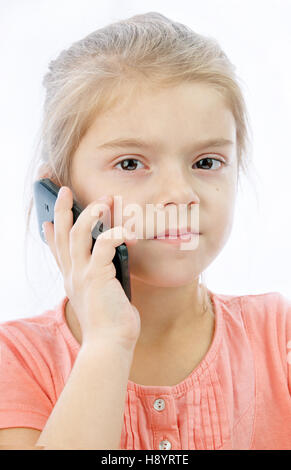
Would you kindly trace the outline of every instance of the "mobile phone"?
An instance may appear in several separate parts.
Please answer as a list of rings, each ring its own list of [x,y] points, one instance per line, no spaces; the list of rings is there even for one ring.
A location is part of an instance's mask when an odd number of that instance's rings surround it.
[[[48,178],[45,178],[34,181],[33,185],[33,191],[37,217],[40,236],[43,241],[47,244],[42,229],[42,224],[47,221],[54,223],[54,208],[60,187]],[[124,290],[129,300],[131,301],[131,293],[129,271],[129,263],[127,245],[123,242],[120,246],[116,247],[116,252],[113,261],[116,271],[116,276]],[[97,222],[91,233],[92,235],[92,241],[91,254],[96,240],[101,233],[111,228],[110,227],[106,227],[103,222],[97,220]],[[73,216],[73,224],[75,223],[83,209],[74,199],[72,208]]]

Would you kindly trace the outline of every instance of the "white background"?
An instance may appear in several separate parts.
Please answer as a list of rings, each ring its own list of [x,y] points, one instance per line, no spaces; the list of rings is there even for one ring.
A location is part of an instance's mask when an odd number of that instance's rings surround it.
[[[279,291],[291,300],[291,208],[291,152],[290,141],[291,119],[291,0],[205,0],[123,1],[97,0],[0,0],[0,35],[1,85],[0,89],[1,169],[1,206],[0,263],[1,286],[0,293],[1,312],[0,321],[33,316],[53,307],[65,294],[61,275],[48,247],[42,242],[37,231],[34,210],[27,256],[29,272],[25,272],[25,252],[24,181],[34,146],[41,115],[44,92],[41,83],[49,62],[73,42],[110,23],[140,13],[156,11],[189,26],[196,32],[215,37],[237,69],[237,73],[245,84],[244,92],[250,114],[253,133],[253,157],[256,170],[255,178],[249,185],[246,181],[239,197],[233,229],[229,240],[223,250],[205,272],[206,285],[216,293],[245,295]]]

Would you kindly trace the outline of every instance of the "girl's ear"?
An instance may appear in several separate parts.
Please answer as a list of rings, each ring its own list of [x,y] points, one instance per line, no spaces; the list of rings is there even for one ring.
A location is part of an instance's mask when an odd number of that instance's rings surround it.
[[[46,163],[44,163],[38,168],[37,173],[36,180],[38,180],[44,178],[48,178],[52,180],[56,185],[58,184],[54,178],[52,176],[52,172],[48,164]]]

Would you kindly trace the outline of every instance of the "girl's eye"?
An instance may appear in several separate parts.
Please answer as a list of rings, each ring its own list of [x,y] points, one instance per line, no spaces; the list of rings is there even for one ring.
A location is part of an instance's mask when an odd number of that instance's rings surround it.
[[[133,162],[137,162],[141,163],[139,160],[131,158],[127,158],[122,160],[115,165],[117,168],[117,165],[121,165],[121,169],[127,171],[131,172],[137,169],[137,167],[136,163],[131,163]],[[224,165],[226,164],[222,161],[217,159],[206,157],[202,159],[201,159],[193,165],[198,165],[198,169],[203,169],[199,165],[202,161],[201,166],[206,166],[206,170],[209,169],[213,169],[212,166],[213,166],[212,162],[216,162]]]
[[[193,164],[199,165],[201,161],[202,162],[204,163],[201,163],[201,166],[206,166],[207,168],[205,169],[212,169],[212,162],[217,162],[222,164],[222,165],[226,164],[220,160],[212,158],[206,157]],[[202,169],[198,167],[200,166],[197,167],[200,169]],[[220,165],[219,169],[221,167]]]
[[[134,171],[136,168],[136,164],[132,164],[132,162],[139,162],[139,160],[131,158],[127,159],[125,159],[119,162],[114,166],[118,167],[116,166],[120,164],[122,165],[122,170],[126,170],[130,169],[131,172],[132,170],[132,166]],[[129,162],[131,163],[128,163]]]

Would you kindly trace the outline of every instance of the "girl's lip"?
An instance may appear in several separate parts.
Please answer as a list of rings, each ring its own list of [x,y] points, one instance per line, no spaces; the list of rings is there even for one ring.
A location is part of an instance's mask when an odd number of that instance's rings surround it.
[[[190,226],[186,227],[177,227],[169,228],[158,233],[153,237],[151,238],[162,240],[171,236],[173,240],[174,239],[184,235],[199,235],[200,233],[198,232]]]
[[[179,236],[175,238],[171,238],[167,237],[163,238],[156,238],[156,237],[150,240],[161,242],[162,242],[170,244],[177,244],[186,243],[192,240],[193,238],[193,236],[199,236],[202,234],[198,233],[190,233],[188,234],[183,236]]]

